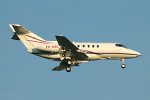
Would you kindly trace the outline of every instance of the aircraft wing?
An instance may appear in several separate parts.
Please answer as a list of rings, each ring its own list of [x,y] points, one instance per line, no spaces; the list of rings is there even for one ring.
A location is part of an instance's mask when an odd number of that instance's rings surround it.
[[[65,66],[61,67],[60,66],[56,66],[56,67],[51,70],[54,71],[61,71],[67,68]]]
[[[56,38],[58,42],[59,45],[63,48],[64,48],[65,52],[66,52],[65,57],[70,57],[72,61],[73,60],[82,60],[83,61],[88,60],[88,56],[84,53],[71,42],[64,36],[56,36]]]
[[[52,71],[62,71],[62,70],[66,69],[67,65],[68,66],[67,62],[65,62],[61,61],[60,65],[55,67],[55,68],[52,69]],[[79,66],[80,63],[73,63],[75,64],[71,64],[70,67],[77,66]]]

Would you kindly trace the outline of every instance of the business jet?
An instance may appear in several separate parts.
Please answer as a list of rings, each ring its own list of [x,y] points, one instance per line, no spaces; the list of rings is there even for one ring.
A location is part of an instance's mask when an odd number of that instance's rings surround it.
[[[66,69],[67,73],[71,71],[71,67],[75,66],[79,66],[79,64],[90,61],[101,60],[110,59],[121,60],[122,62],[122,63],[121,67],[124,68],[127,66],[124,64],[124,59],[135,58],[141,56],[141,55],[139,52],[129,49],[123,45],[119,43],[88,43],[70,42],[65,36],[59,35],[57,35],[55,36],[57,41],[47,41],[36,35],[22,26],[18,24],[9,24],[9,25],[12,29],[14,34],[12,38],[12,39],[17,40],[21,40],[27,49],[27,52],[44,58],[49,59],[53,61],[61,61],[59,66],[57,66],[51,70],[56,71],[60,71]]]

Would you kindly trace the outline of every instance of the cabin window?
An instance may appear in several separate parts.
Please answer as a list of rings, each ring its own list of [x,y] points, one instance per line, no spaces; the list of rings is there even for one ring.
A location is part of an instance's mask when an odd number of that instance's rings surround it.
[[[81,46],[84,48],[85,46],[86,45]]]
[[[80,45],[77,45],[77,47],[80,47]]]
[[[94,45],[91,46],[94,48]]]
[[[99,48],[99,45],[97,45],[97,48]]]
[[[89,48],[90,46],[91,45],[86,46]]]

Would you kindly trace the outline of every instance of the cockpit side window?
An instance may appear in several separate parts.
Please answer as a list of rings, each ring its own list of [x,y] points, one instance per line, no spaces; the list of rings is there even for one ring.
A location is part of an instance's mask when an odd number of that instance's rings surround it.
[[[117,47],[121,47],[128,48],[123,45],[121,44],[116,44]]]

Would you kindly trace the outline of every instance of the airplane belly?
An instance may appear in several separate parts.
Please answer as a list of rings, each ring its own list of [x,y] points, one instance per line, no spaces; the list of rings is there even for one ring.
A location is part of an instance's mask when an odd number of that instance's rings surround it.
[[[58,54],[35,54],[38,56],[49,59],[55,61],[60,61],[60,55]]]
[[[135,58],[136,56],[137,55],[126,54],[101,54],[100,56],[101,58],[112,59],[119,59],[124,58],[122,59]]]
[[[90,61],[91,60],[98,60],[102,58],[97,54],[87,54],[87,55]]]

